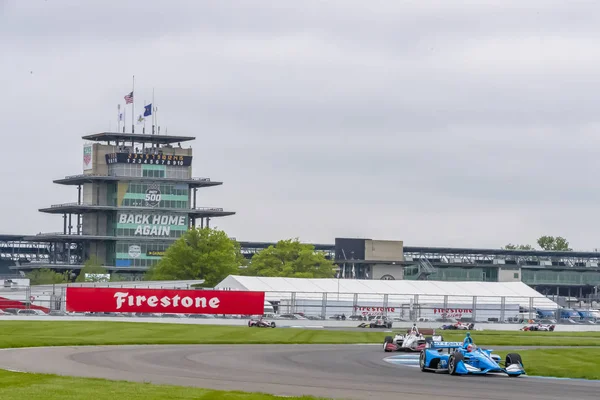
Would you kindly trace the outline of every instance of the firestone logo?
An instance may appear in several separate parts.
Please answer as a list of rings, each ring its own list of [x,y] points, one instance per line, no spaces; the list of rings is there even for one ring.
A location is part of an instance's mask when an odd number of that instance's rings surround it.
[[[395,312],[395,308],[393,307],[386,307],[388,308],[380,307],[362,307],[356,306],[354,307],[355,311],[374,312],[383,312],[384,310],[388,312]]]
[[[472,313],[472,309],[447,309],[435,308],[434,310],[434,314],[455,314]]]
[[[201,309],[209,307],[215,309],[219,307],[220,303],[220,299],[216,297],[210,298],[208,301],[206,297],[193,297],[186,296],[182,297],[178,295],[172,296],[164,296],[159,299],[158,296],[152,296],[148,297],[141,295],[134,296],[129,294],[128,292],[116,292],[113,297],[116,298],[116,309],[121,309],[121,308],[125,302],[128,307],[142,307],[146,305],[153,307],[179,307],[180,305],[186,308],[192,307]]]

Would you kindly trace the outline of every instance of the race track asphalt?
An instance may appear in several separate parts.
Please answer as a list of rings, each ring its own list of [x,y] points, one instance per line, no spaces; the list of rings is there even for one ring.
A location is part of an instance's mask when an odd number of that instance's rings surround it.
[[[559,400],[572,399],[583,400],[600,398],[600,383],[595,381],[541,379],[530,377],[510,378],[502,376],[479,376],[457,377],[445,374],[423,373],[417,368],[393,365],[382,359],[393,354],[383,352],[380,346],[366,345],[156,345],[152,346],[93,346],[8,349],[0,351],[0,368],[24,372],[33,372],[200,387],[213,389],[264,392],[286,396],[311,395],[329,398],[397,400],[403,396],[416,400],[437,398],[452,399],[486,399],[491,400],[522,399]]]

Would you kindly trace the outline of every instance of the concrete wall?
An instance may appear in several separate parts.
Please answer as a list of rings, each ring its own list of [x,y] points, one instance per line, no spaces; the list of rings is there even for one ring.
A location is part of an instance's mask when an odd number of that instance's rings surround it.
[[[89,258],[94,256],[98,259],[101,264],[106,264],[106,242],[90,242],[88,249],[87,247],[88,253],[84,258],[84,262]]]
[[[102,145],[98,143],[94,143],[93,162],[93,167],[91,171],[87,172],[100,175],[108,175],[108,167],[105,156],[106,154],[115,152],[116,146],[112,146]]]
[[[107,226],[108,224],[107,217],[107,213],[87,213],[82,215],[83,223],[83,234],[88,235],[111,236],[113,232],[108,232]]]
[[[498,281],[501,282],[517,282],[521,281],[521,269],[519,268],[500,267],[498,271]],[[516,278],[515,276],[516,273]]]
[[[403,253],[403,241],[396,241],[374,240],[369,239],[365,241],[365,260],[397,261],[400,261],[404,260]]]
[[[371,278],[375,280],[380,280],[383,276],[387,275],[391,275],[395,280],[399,280],[403,279],[403,274],[404,270],[401,265],[390,265],[374,264],[371,269],[372,273],[371,272],[372,277]]]

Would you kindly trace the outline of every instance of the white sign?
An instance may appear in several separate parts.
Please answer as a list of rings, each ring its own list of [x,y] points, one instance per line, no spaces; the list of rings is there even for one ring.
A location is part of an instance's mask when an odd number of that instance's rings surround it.
[[[179,216],[165,215],[139,214],[130,214],[124,213],[119,215],[118,224],[135,224],[136,226],[134,235],[151,236],[170,236],[170,231],[172,226],[187,226],[187,217],[184,215]]]
[[[141,254],[141,247],[138,245],[131,245],[130,247],[129,245],[128,253],[131,258],[136,258],[140,256]]]

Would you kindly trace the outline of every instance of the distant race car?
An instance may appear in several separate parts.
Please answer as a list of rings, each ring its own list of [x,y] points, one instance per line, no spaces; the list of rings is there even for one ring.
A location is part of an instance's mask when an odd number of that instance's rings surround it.
[[[277,324],[273,321],[269,321],[262,319],[264,318],[259,318],[257,319],[251,318],[248,323],[248,327],[270,328],[275,328]]]
[[[412,328],[408,330],[406,334],[398,334],[393,337],[391,336],[386,336],[384,340],[383,348],[385,352],[418,352],[424,349],[433,341],[443,341],[443,336],[435,336],[435,330],[427,330],[432,332],[433,337],[424,337],[425,330],[422,332],[419,331],[415,324]]]
[[[525,331],[554,331],[555,327],[555,325],[541,324],[530,324],[520,328],[520,330]]]
[[[470,374],[483,375],[490,373],[503,373],[511,377],[517,377],[526,373],[520,355],[516,353],[508,353],[503,363],[500,356],[492,353],[492,350],[479,349],[474,343],[468,331],[463,342],[433,342],[426,348],[421,351],[419,362],[420,367],[423,372],[447,372],[452,375],[466,375]],[[448,350],[445,354],[444,349]]]
[[[392,327],[392,320],[385,316],[379,316],[372,320],[367,322],[364,322],[358,325],[359,328],[384,328],[391,329]]]
[[[475,325],[474,323],[464,324],[460,323],[462,322],[458,322],[454,324],[452,324],[442,325],[440,329],[445,330],[473,330]]]

